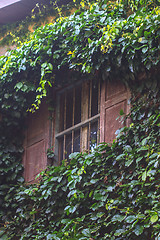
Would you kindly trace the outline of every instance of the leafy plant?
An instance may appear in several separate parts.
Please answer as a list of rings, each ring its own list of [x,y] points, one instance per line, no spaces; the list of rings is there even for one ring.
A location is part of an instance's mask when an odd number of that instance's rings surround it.
[[[159,239],[159,153],[159,88],[159,20],[159,7],[156,1],[149,1],[147,6],[144,1],[129,1],[133,7],[132,12],[128,12],[129,2],[121,1],[110,4],[106,1],[91,3],[87,9],[83,6],[72,15],[37,29],[29,38],[14,51],[8,52],[6,56],[0,57],[0,193],[0,215],[3,235],[7,232],[9,239],[124,239]],[[131,126],[123,128],[119,133],[118,139],[110,146],[102,144],[91,154],[72,154],[70,164],[57,167],[52,167],[41,173],[37,184],[29,186],[25,184],[22,176],[23,168],[21,163],[23,152],[23,134],[25,127],[25,118],[29,109],[36,110],[44,96],[49,96],[49,88],[68,84],[83,78],[100,77],[102,80],[120,78],[130,87],[132,94],[132,109],[129,117],[133,120]]]
[[[159,133],[160,120],[159,107],[160,109],[159,90],[156,95],[155,92],[150,89],[148,96],[143,88],[141,92],[141,98],[136,99],[138,86],[136,86],[132,100],[133,108],[130,114],[132,121],[131,126],[122,128],[117,139],[110,146],[102,142],[92,153],[72,153],[68,164],[64,161],[62,165],[57,167],[49,167],[36,177],[40,180],[35,184],[21,187],[15,196],[18,206],[16,211],[13,215],[13,219],[6,225],[6,230],[10,239],[76,239],[134,239],[138,238],[143,239],[159,239],[160,225],[159,179],[160,150],[159,143],[160,131]],[[145,115],[143,114],[145,108]]]

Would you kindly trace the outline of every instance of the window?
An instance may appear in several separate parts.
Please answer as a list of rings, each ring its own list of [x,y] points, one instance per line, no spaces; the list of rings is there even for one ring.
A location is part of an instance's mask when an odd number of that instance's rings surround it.
[[[57,116],[57,128],[58,130],[55,135],[56,139],[58,152],[57,153],[59,162],[60,160],[68,158],[69,154],[73,152],[79,152],[87,150],[93,150],[99,141],[99,117],[100,119],[99,108],[100,90],[100,86],[99,82],[95,81],[87,81],[79,84],[73,88],[67,88],[58,93],[58,97]]]

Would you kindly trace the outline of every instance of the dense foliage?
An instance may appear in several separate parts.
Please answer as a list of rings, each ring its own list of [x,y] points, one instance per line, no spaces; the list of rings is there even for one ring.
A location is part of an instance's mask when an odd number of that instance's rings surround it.
[[[24,42],[24,41],[29,35],[31,33],[38,27],[42,25],[46,24],[52,20],[53,22],[60,16],[62,17],[67,16],[71,14],[73,7],[74,9],[78,9],[81,7],[91,6],[92,2],[94,1],[86,0],[64,0],[51,0],[46,2],[44,1],[43,0],[43,4],[38,1],[34,8],[32,9],[31,14],[21,21],[16,22],[3,25],[1,25],[0,32],[0,46],[7,45],[11,45],[16,44],[20,42]],[[95,0],[94,2],[103,3],[108,4],[114,6],[116,2],[121,5],[122,8],[125,13],[132,12],[136,10],[142,6],[153,7],[157,5],[158,4],[158,0],[120,0],[116,1],[114,0],[110,1],[106,0],[100,0],[102,1]]]
[[[65,161],[61,166],[55,167],[51,167],[40,173],[38,182],[33,185],[21,187],[13,198],[17,205],[16,213],[10,222],[6,223],[6,228],[8,233],[9,239],[53,239],[57,240],[98,239],[118,240],[131,239],[156,240],[160,239],[160,186],[159,182],[160,170],[160,148],[159,143],[160,133],[159,129],[160,125],[160,111],[159,84],[156,80],[151,83],[147,83],[137,92],[141,94],[141,98],[133,97],[133,109],[130,114],[132,121],[131,127],[124,127],[119,133],[117,140],[110,146],[104,143],[100,144],[94,151],[88,154],[74,153],[70,155],[71,162],[68,165]]]
[[[75,8],[75,4],[72,1],[68,0],[63,1],[59,0],[53,1],[55,0],[52,0],[48,1],[43,1],[43,4],[38,1],[34,2],[35,6],[33,4],[33,8],[28,16],[24,19],[20,21],[16,21],[1,25],[0,32],[0,46],[6,46],[16,45],[20,43],[20,42],[24,42],[26,39],[35,29],[52,21],[54,22],[59,16],[59,12],[62,15],[70,15],[71,13],[71,9],[73,8],[73,4]]]
[[[8,99],[12,94],[13,88],[18,91],[27,92],[35,91],[35,85],[38,91],[36,102],[40,105],[40,99],[46,95],[46,90],[47,86],[52,84],[61,85],[63,81],[67,81],[74,76],[73,72],[68,78],[59,76],[57,72],[62,72],[72,68],[72,71],[94,74],[99,70],[104,79],[121,75],[122,79],[127,81],[134,80],[139,72],[147,74],[149,70],[158,66],[160,58],[159,53],[159,39],[160,31],[159,27],[160,19],[160,10],[158,6],[152,6],[142,7],[127,17],[127,13],[123,4],[102,4],[93,3],[88,10],[84,9],[77,10],[74,14],[69,17],[60,18],[56,23],[46,25],[36,30],[26,42],[5,57],[0,58],[0,74],[3,90],[0,94],[2,96],[4,109],[7,101],[7,109],[11,107],[8,103]],[[5,95],[5,83],[7,86],[7,91],[9,95]],[[7,85],[12,84],[12,89]]]
[[[7,226],[8,235],[12,239],[108,239],[134,239],[139,236],[143,239],[158,239],[159,226],[159,168],[159,84],[158,80],[159,52],[160,19],[159,14],[160,10],[155,1],[148,1],[148,5],[142,5],[138,8],[141,1],[130,1],[135,10],[130,13],[123,1],[107,4],[107,2],[90,4],[87,9],[82,7],[69,17],[61,18],[54,23],[37,29],[26,42],[22,44],[15,50],[0,58],[0,192],[0,224]],[[94,153],[88,154],[75,154],[70,165],[50,169],[42,174],[42,181],[34,186],[26,186],[20,185],[23,181],[22,174],[23,169],[21,163],[23,151],[23,137],[22,133],[25,127],[24,121],[26,114],[26,110],[31,108],[35,110],[40,103],[42,98],[47,95],[47,91],[50,86],[61,86],[69,81],[74,81],[78,79],[80,73],[82,78],[92,77],[96,74],[103,79],[114,80],[114,77],[118,76],[129,85],[133,93],[137,94],[133,86],[138,90],[138,97],[133,97],[133,108],[131,115],[133,123],[130,128],[124,128],[120,134],[119,140],[110,147],[106,145],[100,145]]]

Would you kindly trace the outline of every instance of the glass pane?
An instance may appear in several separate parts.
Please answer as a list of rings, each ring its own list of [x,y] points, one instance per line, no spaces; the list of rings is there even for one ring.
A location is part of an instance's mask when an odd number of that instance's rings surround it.
[[[98,125],[98,121],[97,121],[91,124],[90,142],[90,150],[93,151],[93,150],[97,145],[97,139]]]
[[[66,144],[65,153],[65,157],[67,160],[69,156],[72,151],[72,134],[68,134],[67,136],[66,134]]]
[[[81,122],[81,94],[82,90],[81,89],[81,85],[77,87],[76,86],[75,93],[75,106],[74,121],[74,125],[75,125]]]
[[[59,131],[63,131],[64,129],[64,111],[65,99],[64,95],[61,95],[60,100],[60,118]]]
[[[98,114],[98,82],[96,81],[94,82],[93,80],[92,87],[92,96],[91,111],[91,116],[96,116],[94,115]]]
[[[74,132],[74,137],[73,148],[73,152],[80,152],[80,130],[78,130]]]
[[[60,138],[59,141],[59,161],[61,162],[63,160],[63,156],[64,148],[63,150],[64,142],[64,138]]]
[[[73,110],[73,90],[67,92],[66,101],[66,129],[72,126]]]

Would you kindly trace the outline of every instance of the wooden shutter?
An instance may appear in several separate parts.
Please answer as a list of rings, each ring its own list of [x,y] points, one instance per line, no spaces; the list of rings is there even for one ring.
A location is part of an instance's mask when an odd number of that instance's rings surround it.
[[[24,164],[24,173],[25,181],[30,182],[34,180],[36,175],[41,171],[44,170],[47,165],[47,156],[46,152],[49,145],[49,118],[48,109],[46,105],[47,104],[42,104],[42,105],[39,110],[38,110],[34,113],[29,115],[27,119],[27,128],[25,140],[24,145],[25,150],[23,162]]]
[[[120,117],[120,110],[122,109],[126,115],[129,111],[128,99],[129,101],[129,91],[125,86],[123,83],[118,80],[112,81],[107,81],[107,80],[102,84],[101,93],[101,98],[100,119],[100,142],[104,142],[111,143],[116,136],[115,134],[116,130],[117,130],[122,127],[127,123],[122,124],[121,126],[120,119],[116,120],[119,115]]]

